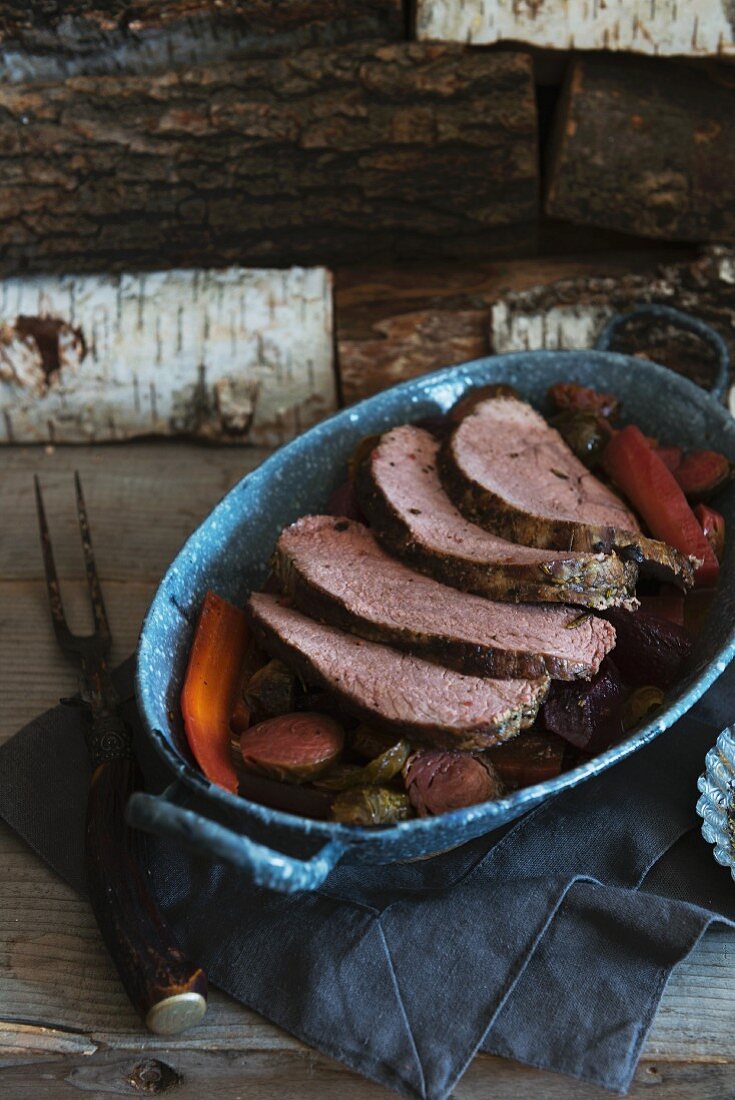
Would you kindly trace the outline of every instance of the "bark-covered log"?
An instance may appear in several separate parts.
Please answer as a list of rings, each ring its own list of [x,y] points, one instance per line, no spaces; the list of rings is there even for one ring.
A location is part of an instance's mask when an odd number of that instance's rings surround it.
[[[735,239],[735,72],[724,64],[704,69],[678,63],[596,57],[576,61],[557,112],[546,212],[579,223],[604,226],[639,235],[685,241],[727,241]]]
[[[513,41],[551,49],[626,51],[656,55],[704,56],[735,53],[735,12],[730,0],[630,0],[530,0],[524,3],[512,0],[417,0],[417,32],[419,39],[489,44],[501,41]]]
[[[376,254],[417,255],[518,252],[537,213],[536,117],[530,59],[526,55],[478,53],[455,47],[411,44],[310,49],[294,57],[171,72],[157,76],[81,77],[42,86],[0,87],[0,237],[2,270],[91,270],[175,265],[318,262]]]
[[[491,309],[490,342],[495,353],[555,348],[590,348],[611,314],[625,312],[643,302],[656,302],[675,306],[708,321],[729,344],[731,359],[735,364],[735,250],[714,246],[694,260],[660,263],[654,271],[633,270],[603,277],[599,271],[528,288],[512,290],[499,297]],[[705,387],[711,384],[716,366],[713,350],[699,338],[662,322],[639,319],[619,332],[614,349],[656,360],[687,376]]]
[[[341,269],[335,275],[335,301],[339,373],[343,398],[348,405],[403,380],[484,355],[493,351],[489,338],[491,305],[507,291],[520,292],[539,285],[586,276],[622,277],[632,270],[639,271],[642,281],[654,274],[662,253],[609,253],[580,259],[572,257],[470,265],[432,265],[430,270],[413,266]]]
[[[231,441],[278,445],[336,409],[332,346],[331,279],[325,269],[259,270],[232,269],[214,272],[180,270],[139,275],[12,279],[0,283],[0,442],[100,442],[146,435],[182,435],[219,442]]]
[[[131,0],[111,0],[106,4],[89,0],[7,0],[0,6],[0,82],[62,79],[67,76],[122,71],[129,73],[236,58],[292,54],[312,46],[354,42],[369,39],[402,40],[405,36],[405,20],[401,0],[216,0]]]

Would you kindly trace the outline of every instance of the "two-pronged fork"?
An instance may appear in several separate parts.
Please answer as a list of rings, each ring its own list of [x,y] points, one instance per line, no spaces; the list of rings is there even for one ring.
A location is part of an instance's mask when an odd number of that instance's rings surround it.
[[[137,772],[130,730],[119,711],[120,701],[106,666],[112,637],[96,567],[79,474],[75,475],[77,510],[94,621],[94,634],[81,636],[71,632],[66,622],[39,481],[35,477],[35,490],[46,580],[54,630],[61,650],[81,668],[81,699],[90,719],[85,733],[92,769],[87,808],[85,855],[90,900],[97,922],[130,999],[150,1029],[160,1034],[174,1034],[198,1022],[206,1011],[207,982],[202,970],[193,966],[182,953],[148,889],[139,859],[140,834],[129,828],[124,821],[125,805],[136,784]]]

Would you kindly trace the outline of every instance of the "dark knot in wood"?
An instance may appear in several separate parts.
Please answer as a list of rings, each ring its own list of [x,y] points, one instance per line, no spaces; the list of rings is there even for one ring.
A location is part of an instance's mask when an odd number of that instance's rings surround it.
[[[160,1094],[176,1088],[181,1082],[183,1078],[177,1071],[167,1064],[155,1058],[151,1058],[138,1063],[127,1078],[128,1084],[136,1091],[153,1094]]]

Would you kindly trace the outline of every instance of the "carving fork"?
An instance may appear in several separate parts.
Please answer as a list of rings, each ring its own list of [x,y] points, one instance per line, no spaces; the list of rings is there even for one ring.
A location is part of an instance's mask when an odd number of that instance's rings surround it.
[[[81,699],[90,719],[85,735],[92,768],[86,815],[85,860],[90,900],[99,929],[129,997],[150,1030],[163,1035],[175,1034],[201,1021],[207,1007],[207,983],[205,973],[186,959],[148,889],[137,851],[139,836],[124,823],[124,807],[136,784],[137,772],[130,730],[119,712],[120,701],[107,667],[111,635],[92,548],[89,526],[79,476],[75,474],[77,510],[95,630],[91,635],[78,636],[69,630],[65,617],[39,482],[35,477],[35,490],[46,580],[54,631],[61,650],[81,668]]]

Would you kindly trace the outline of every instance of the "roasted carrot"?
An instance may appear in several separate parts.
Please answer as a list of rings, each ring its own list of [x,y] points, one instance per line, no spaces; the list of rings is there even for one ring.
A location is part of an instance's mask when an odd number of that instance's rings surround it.
[[[603,455],[603,466],[608,474],[643,518],[654,537],[663,540],[683,553],[700,559],[702,563],[695,573],[695,584],[699,586],[715,585],[719,572],[719,563],[677,480],[635,424],[620,430],[610,441]]]
[[[230,756],[230,719],[234,709],[240,680],[240,672],[247,645],[248,629],[245,613],[210,590],[204,600],[193,642],[181,697],[181,706],[187,740],[200,769],[210,781],[233,793],[237,792],[238,781]]]

